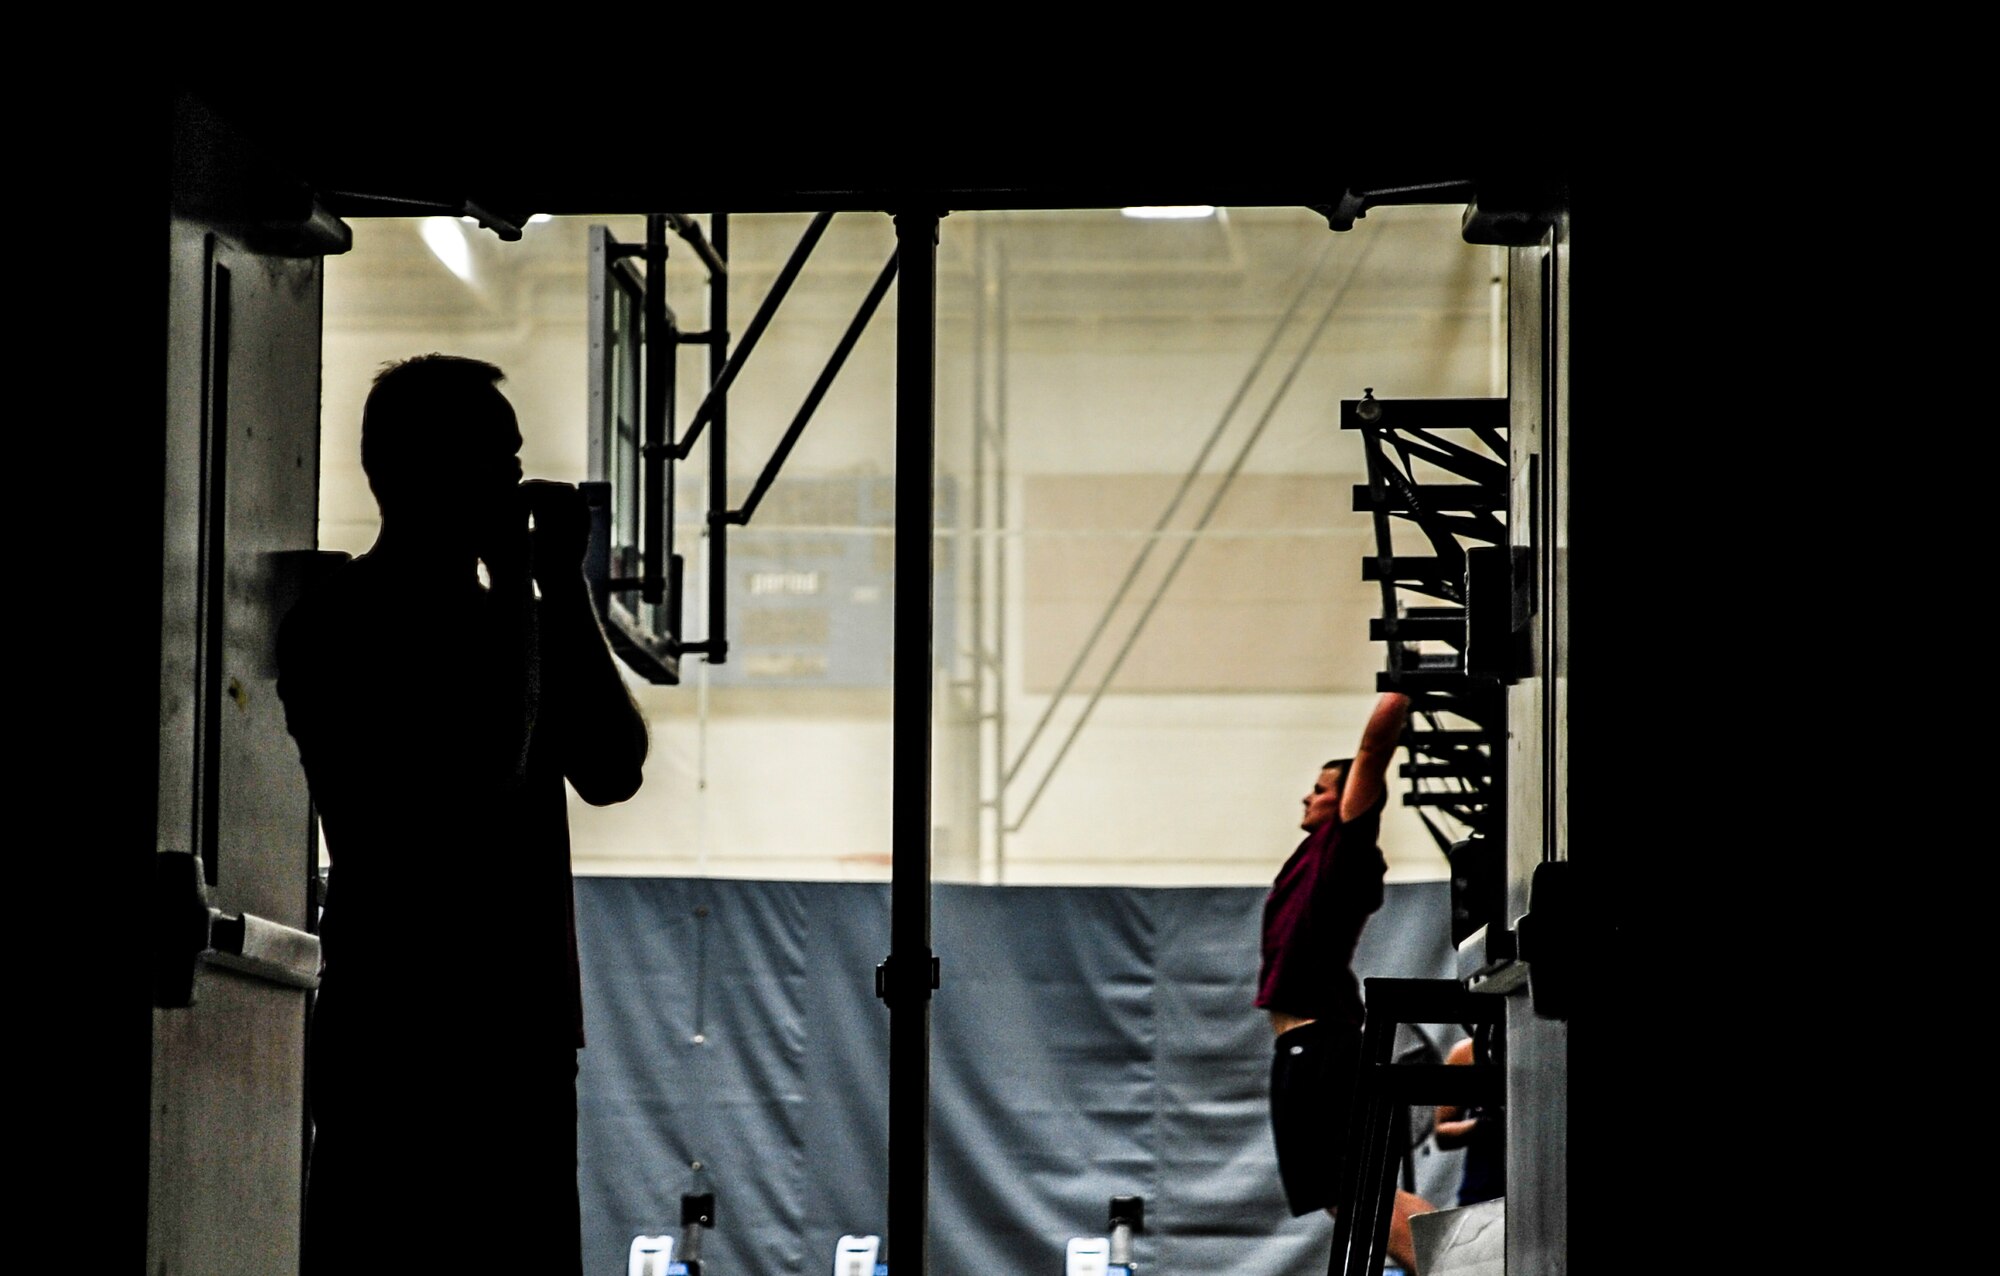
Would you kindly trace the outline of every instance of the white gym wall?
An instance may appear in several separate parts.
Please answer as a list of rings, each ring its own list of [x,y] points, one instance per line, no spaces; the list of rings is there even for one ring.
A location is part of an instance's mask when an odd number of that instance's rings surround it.
[[[939,262],[938,471],[955,484],[955,527],[940,521],[939,562],[951,560],[952,615],[937,699],[934,872],[939,880],[1020,884],[1243,885],[1265,883],[1296,841],[1299,804],[1322,760],[1353,751],[1384,653],[1367,635],[1381,595],[1359,577],[1373,534],[1348,492],[1365,478],[1359,438],[1337,429],[1337,403],[1371,386],[1378,397],[1473,397],[1504,394],[1499,251],[1464,244],[1456,207],[1378,209],[1342,235],[1306,209],[1232,209],[1192,222],[1143,221],[1104,211],[952,214],[943,223]],[[889,680],[876,686],[702,688],[702,661],[686,660],[681,687],[633,686],[654,733],[646,784],[628,804],[572,810],[573,859],[579,873],[850,880],[887,879],[891,822]],[[467,280],[449,270],[413,221],[354,219],[354,251],[327,260],[321,546],[359,553],[374,539],[376,512],[358,463],[359,411],[380,364],[433,349],[497,362],[520,415],[528,474],[577,482],[586,476],[585,226],[605,221],[621,239],[643,240],[642,218],[625,215],[534,223],[512,245],[464,224]],[[995,728],[972,720],[971,437],[975,378],[983,375],[989,414],[998,405],[993,299],[1006,298],[1004,601],[985,572],[985,606],[1001,616],[1004,744],[1009,765],[1130,563],[1324,249],[1328,255],[1169,528],[1190,529],[1322,317],[1331,313],[1202,538],[1018,831],[1003,834],[978,802],[993,793]],[[885,214],[840,213],[730,395],[731,488],[740,494],[769,454],[895,241]],[[787,526],[787,483],[893,473],[893,290],[749,527],[732,530],[731,570],[747,570],[745,548]],[[1183,539],[1162,536],[1124,606],[1005,796],[1016,821]],[[739,340],[808,217],[732,217],[732,326]],[[1393,882],[1443,878],[1447,864],[1413,813],[1392,801],[1382,840]],[[698,544],[705,444],[682,470],[679,546],[689,556],[689,633],[705,636]],[[687,328],[705,327],[699,262],[675,240],[668,295]],[[681,362],[681,429],[707,381],[705,353],[690,351]],[[984,370],[974,369],[976,282],[987,285]],[[880,529],[813,527],[823,535],[880,538]]]

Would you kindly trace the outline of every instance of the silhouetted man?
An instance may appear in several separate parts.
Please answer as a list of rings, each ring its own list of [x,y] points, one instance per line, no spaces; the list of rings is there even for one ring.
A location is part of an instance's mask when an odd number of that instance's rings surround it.
[[[307,1083],[316,1136],[308,1178],[304,1270],[310,1274],[410,1270],[474,1250],[498,1249],[509,1270],[572,1273],[580,1270],[575,1083],[582,1024],[564,779],[590,804],[622,802],[639,788],[648,735],[599,629],[581,568],[589,522],[574,486],[521,480],[519,428],[492,364],[430,354],[388,367],[377,378],[363,411],[362,463],[383,515],[374,548],[319,580],[281,628],[279,688],[320,815],[331,866],[321,929],[325,965],[311,1030]]]
[[[1366,920],[1383,903],[1386,863],[1377,844],[1389,763],[1399,745],[1411,702],[1392,691],[1379,696],[1353,758],[1327,761],[1303,801],[1305,838],[1280,869],[1263,911],[1262,961],[1255,1005],[1267,1010],[1275,1036],[1270,1102],[1280,1176],[1294,1217],[1322,1209],[1334,1213],[1341,1165],[1356,1132],[1349,1130],[1364,1007],[1351,964]],[[1414,1268],[1409,1216],[1434,1208],[1419,1196],[1397,1189],[1387,1250],[1407,1270]]]

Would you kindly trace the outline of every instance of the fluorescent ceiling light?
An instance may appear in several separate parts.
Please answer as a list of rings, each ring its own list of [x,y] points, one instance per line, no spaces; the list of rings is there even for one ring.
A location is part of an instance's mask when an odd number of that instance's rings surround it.
[[[464,231],[457,218],[446,216],[434,216],[423,219],[420,232],[425,243],[444,265],[465,282],[472,282],[472,265],[470,247]]]
[[[1121,209],[1124,216],[1137,219],[1198,219],[1213,216],[1217,209],[1211,205],[1194,205],[1190,206],[1132,206]]]

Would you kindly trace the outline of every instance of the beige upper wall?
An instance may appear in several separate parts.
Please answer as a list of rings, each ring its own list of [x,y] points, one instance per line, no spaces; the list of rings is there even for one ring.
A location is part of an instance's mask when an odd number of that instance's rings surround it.
[[[1362,477],[1359,441],[1337,430],[1336,403],[1370,385],[1380,397],[1477,397],[1494,389],[1494,254],[1459,239],[1457,209],[1381,209],[1338,237],[1305,210],[1229,210],[1220,222],[1134,223],[1113,214],[958,214],[945,220],[940,247],[939,471],[969,479],[975,257],[1006,261],[1009,502],[1006,717],[1014,750],[1165,501],[1216,425],[1322,251],[1328,255],[1204,468],[1218,473],[1269,406],[1322,313],[1330,316],[1245,459],[1238,489],[1218,509],[1215,538],[1199,547],[1022,828],[1001,844],[975,804],[991,784],[993,737],[958,719],[957,694],[941,684],[934,795],[938,876],[977,881],[982,871],[1012,882],[1244,883],[1265,882],[1295,841],[1298,800],[1324,756],[1352,752],[1383,652],[1366,638],[1380,595],[1358,579],[1371,534],[1346,493]],[[704,696],[692,661],[687,686],[635,689],[656,734],[645,790],[622,808],[576,807],[572,832],[580,871],[787,877],[886,877],[890,822],[888,690],[819,693],[731,688]],[[530,226],[516,245],[473,230],[474,285],[447,272],[406,221],[356,221],[356,250],[328,261],[321,522],[323,545],[360,553],[374,537],[375,511],[358,464],[358,421],[369,379],[383,362],[435,349],[492,360],[507,370],[530,475],[575,481],[586,477],[584,228],[592,218]],[[838,216],[731,397],[733,479],[740,485],[763,463],[894,241],[886,216]],[[786,467],[785,477],[893,472],[893,291]],[[806,218],[733,218],[733,326],[740,337]],[[1398,878],[1442,877],[1446,864],[1415,817],[1395,807],[1383,843]],[[669,261],[670,298],[687,326],[702,327],[701,271],[684,249]],[[1084,699],[1072,694],[1007,798],[1017,813]],[[682,422],[698,402],[700,355],[683,364]],[[969,643],[970,580],[960,553],[958,641]],[[1177,525],[1187,527],[1215,479],[1201,480]],[[622,239],[642,237],[640,218],[608,218]],[[1179,548],[1171,539],[1154,552],[1153,577]]]

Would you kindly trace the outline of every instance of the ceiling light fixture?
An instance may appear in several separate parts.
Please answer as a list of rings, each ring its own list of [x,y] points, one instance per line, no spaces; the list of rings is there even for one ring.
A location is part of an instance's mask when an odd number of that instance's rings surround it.
[[[473,272],[470,248],[464,231],[458,219],[447,216],[432,216],[424,219],[419,232],[426,245],[444,265],[463,281],[471,284]]]
[[[1129,206],[1121,209],[1122,214],[1128,218],[1169,220],[1184,219],[1199,219],[1213,216],[1217,211],[1214,205],[1191,205],[1187,206]]]

